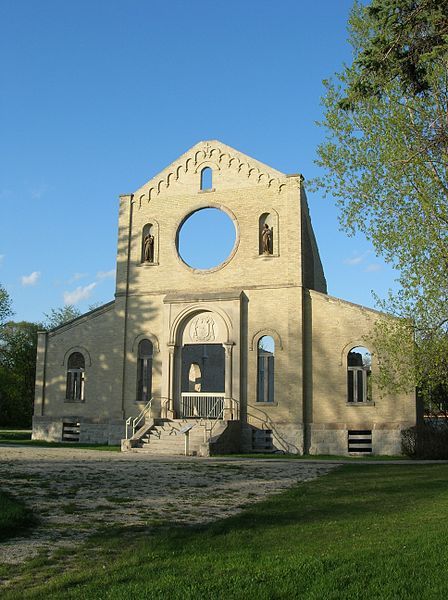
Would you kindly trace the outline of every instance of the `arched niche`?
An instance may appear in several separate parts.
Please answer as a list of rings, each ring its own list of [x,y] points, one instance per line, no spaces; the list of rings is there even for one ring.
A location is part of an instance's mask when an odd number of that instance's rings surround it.
[[[140,253],[140,261],[142,264],[151,265],[158,264],[159,238],[159,230],[158,223],[154,220],[146,223],[142,229]]]
[[[258,231],[258,252],[260,256],[279,256],[279,221],[277,211],[271,210],[272,211],[263,213],[259,216]]]

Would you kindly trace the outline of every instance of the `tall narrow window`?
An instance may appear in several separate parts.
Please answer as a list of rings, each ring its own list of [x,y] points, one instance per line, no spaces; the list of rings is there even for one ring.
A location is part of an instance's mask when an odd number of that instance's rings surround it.
[[[274,339],[270,336],[264,336],[258,341],[257,363],[257,402],[274,402],[274,366],[275,344]]]
[[[350,403],[364,403],[372,401],[371,378],[371,354],[367,348],[363,347],[355,347],[349,351],[347,359],[347,401]]]
[[[145,404],[152,398],[152,373],[153,351],[153,343],[146,339],[140,342],[138,348],[137,386],[137,401]]]
[[[79,352],[74,352],[69,356],[67,366],[66,391],[66,399],[73,401],[84,401],[85,370],[85,360],[83,355]]]
[[[200,189],[203,190],[211,190],[212,188],[212,169],[209,167],[205,167],[201,172],[201,176]]]

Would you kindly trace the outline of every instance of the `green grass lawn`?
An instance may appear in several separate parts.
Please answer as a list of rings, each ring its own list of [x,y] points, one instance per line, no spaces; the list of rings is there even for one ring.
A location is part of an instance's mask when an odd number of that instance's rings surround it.
[[[33,524],[34,518],[31,512],[21,502],[4,492],[0,491],[0,542],[5,539],[19,532],[21,533],[26,528]]]
[[[14,444],[30,446],[47,447],[75,448],[101,450],[102,451],[120,451],[120,445],[87,444],[56,442],[48,442],[40,440],[31,440],[31,430],[0,429],[0,446],[3,444]]]
[[[3,600],[20,598],[113,599],[155,598],[160,599],[251,599],[302,598],[318,600],[389,599],[445,599],[448,594],[448,518],[448,465],[387,465],[377,466],[347,465],[313,482],[299,485],[288,491],[245,509],[240,515],[200,527],[179,527],[168,525],[137,530],[106,530],[81,547],[60,553],[53,561],[36,560],[25,567],[9,591],[3,592]]]
[[[235,454],[223,455],[227,458],[244,458],[267,459],[279,459],[329,461],[340,461],[340,460],[353,462],[386,461],[411,460],[409,457],[401,455],[397,456],[385,455],[372,455],[368,454],[348,456],[349,455],[312,455],[308,454],[304,455],[294,454],[272,453],[248,453],[244,454]]]

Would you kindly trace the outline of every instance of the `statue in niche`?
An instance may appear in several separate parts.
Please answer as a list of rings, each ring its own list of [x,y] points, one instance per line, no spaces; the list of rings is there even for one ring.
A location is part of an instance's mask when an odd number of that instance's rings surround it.
[[[144,239],[144,261],[147,262],[153,263],[154,261],[154,236],[150,233],[148,232]]]
[[[273,232],[267,223],[265,223],[261,233],[262,241],[262,253],[267,255],[272,253],[272,249],[273,245],[272,244]]]

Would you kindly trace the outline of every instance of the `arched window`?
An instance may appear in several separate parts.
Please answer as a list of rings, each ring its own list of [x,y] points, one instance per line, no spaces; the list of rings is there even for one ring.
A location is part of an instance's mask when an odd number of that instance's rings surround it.
[[[66,399],[73,401],[84,401],[85,370],[85,360],[83,355],[79,352],[74,352],[69,356],[67,366],[66,391]]]
[[[155,263],[155,248],[156,242],[154,232],[154,228],[152,224],[149,223],[144,226],[142,233],[141,260],[142,263]]]
[[[371,354],[367,348],[363,347],[354,347],[349,352],[347,358],[347,401],[350,403],[364,403],[372,401],[371,378]]]
[[[258,342],[257,355],[257,402],[274,402],[274,367],[275,345],[274,339],[270,336],[262,336]]]
[[[203,190],[211,190],[212,188],[212,169],[209,167],[204,167],[201,172],[200,185],[200,189]]]
[[[137,382],[137,401],[145,404],[152,398],[152,373],[153,351],[153,345],[151,341],[145,339],[139,342],[138,351]]]

